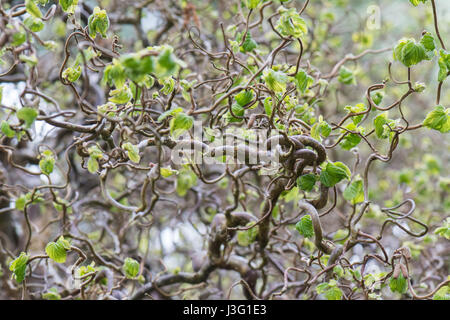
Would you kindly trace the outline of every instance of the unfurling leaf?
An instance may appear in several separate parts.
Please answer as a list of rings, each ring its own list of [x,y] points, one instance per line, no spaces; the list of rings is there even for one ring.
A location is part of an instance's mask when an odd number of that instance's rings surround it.
[[[127,257],[124,262],[122,269],[124,272],[126,277],[130,279],[134,279],[139,273],[140,267],[139,263],[135,260],[131,258]]]

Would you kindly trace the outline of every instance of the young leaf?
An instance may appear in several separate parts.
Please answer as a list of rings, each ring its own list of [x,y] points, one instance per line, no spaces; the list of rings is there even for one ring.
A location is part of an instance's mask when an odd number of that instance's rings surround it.
[[[409,38],[411,39],[401,39],[394,49],[394,58],[399,61],[403,63],[406,67],[410,67],[419,63],[424,60],[430,59],[426,54],[426,50],[421,43],[416,43],[415,39]]]
[[[43,174],[49,175],[50,174],[53,172],[55,161],[53,154],[51,151],[47,150],[49,152],[43,153],[42,158],[39,162],[39,166]]]
[[[23,120],[25,123],[26,128],[30,128],[33,123],[37,117],[38,115],[38,113],[36,109],[28,107],[23,107],[16,112],[16,115],[19,120]]]
[[[36,4],[34,0],[25,0],[25,7],[27,12],[32,16],[36,18],[42,18],[42,14],[40,10]]]
[[[292,36],[296,38],[300,38],[308,33],[308,29],[305,20],[301,18],[299,14],[296,10],[296,8],[292,8],[288,9],[282,7],[278,10],[280,14],[280,17],[275,28],[276,28],[278,32],[282,35],[286,37]]]
[[[58,263],[64,263],[66,260],[67,255],[66,250],[62,244],[58,242],[51,242],[49,243],[48,243],[45,249],[45,251],[50,258],[51,259]]]
[[[29,257],[25,252],[21,252],[21,254],[14,260],[10,263],[9,270],[13,272],[15,280],[19,283],[23,281],[25,277],[27,264]]]
[[[298,232],[303,236],[307,238],[310,238],[314,236],[314,232],[312,220],[310,215],[305,215],[296,223],[295,227]]]
[[[110,22],[107,14],[106,10],[102,10],[98,7],[94,7],[93,14],[89,16],[88,20],[89,34],[92,38],[96,38],[95,37],[98,32],[103,38],[107,37],[106,33],[109,27]]]
[[[434,234],[440,235],[448,240],[450,240],[450,218],[447,218],[445,222],[442,226],[435,229]]]
[[[415,5],[413,6],[418,6],[420,2],[425,3],[427,3],[425,2],[429,0],[409,0],[411,4]]]
[[[193,172],[189,170],[181,170],[180,173],[177,178],[176,190],[177,194],[181,197],[184,197],[190,188],[196,185],[197,181],[197,177],[194,172]]]
[[[356,85],[356,79],[352,70],[349,69],[344,66],[340,66],[342,67],[339,70],[339,72],[338,81],[342,83],[348,85],[352,85],[350,84]]]
[[[170,168],[160,168],[160,173],[162,177],[166,178],[171,176],[175,174],[178,174],[178,171],[176,170],[174,170],[169,167]]]
[[[300,176],[297,180],[297,184],[299,188],[303,190],[308,192],[312,190],[317,180],[316,175],[310,173]]]
[[[73,13],[75,8],[74,8],[78,2],[78,0],[59,0],[59,4],[60,4],[63,10],[64,11],[68,13]]]
[[[288,80],[288,76],[284,73],[279,71],[275,71],[272,69],[268,69],[270,70],[264,70],[263,75],[263,80],[265,81],[266,85],[268,88],[276,93],[283,92],[286,90],[286,83]]]
[[[344,179],[350,179],[351,173],[349,169],[346,165],[341,162],[337,162],[333,163],[332,162],[328,162],[324,170],[321,171],[320,179],[321,183],[328,187],[332,187],[339,182]]]
[[[64,70],[63,74],[62,72],[62,77],[68,81],[70,82],[74,82],[79,79],[79,78],[81,74],[81,67],[79,64],[78,66],[73,68],[71,67],[68,68]]]
[[[11,129],[11,128],[8,122],[4,120],[2,120],[0,128],[2,133],[9,138],[13,138],[15,135],[15,131]]]
[[[122,269],[124,272],[127,278],[132,279],[133,279],[138,275],[140,268],[140,267],[139,263],[135,260],[131,258],[127,257],[124,262]]]
[[[184,113],[178,113],[175,118],[172,118],[170,122],[170,134],[176,138],[180,135],[185,131],[190,129],[192,127],[193,123],[193,117],[189,116]]]
[[[251,35],[249,31],[246,35],[246,37],[240,49],[241,52],[245,53],[250,52],[257,48],[258,46],[258,45]]]
[[[407,292],[408,286],[407,280],[405,278],[402,273],[400,273],[397,278],[391,277],[389,284],[389,286],[392,292],[397,292],[401,294],[403,294]]]
[[[231,108],[232,112],[228,112],[226,116],[227,121],[231,123],[234,122],[239,122],[243,121],[243,117],[245,112],[245,109],[237,103],[234,103]]]
[[[237,240],[239,245],[242,246],[248,246],[255,241],[258,235],[259,231],[258,225],[247,230],[244,230],[238,231],[237,236]],[[245,226],[247,227],[251,226],[255,223],[254,222],[250,222]]]
[[[387,112],[383,112],[374,119],[374,123],[375,131],[377,138],[382,139],[384,139],[388,137],[388,133],[387,135],[385,131],[389,128],[384,127],[387,122],[388,124],[388,114]]]
[[[174,75],[177,73],[180,67],[186,67],[185,62],[179,59],[174,55],[173,51],[174,49],[170,46],[166,45],[161,47],[162,49],[158,56],[156,60],[156,74],[158,78],[167,77]]]
[[[327,300],[341,300],[342,298],[342,291],[337,286],[333,286],[326,291],[324,295]]]
[[[124,143],[122,147],[127,151],[128,158],[133,162],[138,163],[140,162],[139,149],[137,145],[134,145],[128,142],[126,143]]]
[[[91,155],[88,160],[87,167],[89,172],[92,173],[96,173],[98,171],[99,167],[99,165],[97,159]]]
[[[46,300],[61,300],[61,295],[58,293],[56,288],[50,288],[46,293],[42,294],[42,298]]]
[[[244,0],[244,2],[245,6],[249,9],[253,9],[258,8],[256,7],[260,4],[261,0]]]
[[[450,131],[450,108],[443,109],[445,108],[441,105],[437,105],[434,110],[427,114],[427,115],[424,121],[423,120],[423,125],[428,128],[440,131],[442,133],[446,133]]]
[[[344,191],[343,195],[344,199],[345,199],[353,204],[359,203],[364,201],[363,181],[359,178],[360,179],[356,179],[349,185],[347,187]]]
[[[37,18],[33,16],[30,16],[24,20],[24,25],[33,32],[37,32],[41,31],[44,27],[44,24],[40,18]]]
[[[297,87],[297,88],[301,93],[305,93],[306,89],[307,89],[314,83],[314,79],[306,73],[307,72],[302,69],[299,69],[299,71],[297,73],[294,77],[294,81]]]
[[[450,287],[449,285],[441,287],[433,296],[433,300],[446,300],[446,301],[450,300]]]
[[[254,94],[252,90],[243,90],[235,96],[235,99],[238,104],[243,107],[252,101],[254,97]]]
[[[128,102],[132,99],[132,93],[130,89],[127,85],[124,85],[123,87],[110,91],[109,95],[110,95],[109,101],[118,104],[124,104]]]

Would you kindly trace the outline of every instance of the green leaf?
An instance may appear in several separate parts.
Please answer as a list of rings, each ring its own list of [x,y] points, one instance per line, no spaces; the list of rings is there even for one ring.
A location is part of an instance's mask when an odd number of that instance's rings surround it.
[[[162,84],[163,84],[163,88],[161,90],[162,93],[166,95],[168,95],[173,92],[173,91],[175,87],[175,80],[171,77],[163,79],[164,80],[159,79],[159,83]]]
[[[265,98],[263,104],[264,104],[264,108],[267,115],[270,117],[272,113],[272,98],[269,96]]]
[[[434,234],[440,235],[448,240],[450,240],[450,218],[447,218],[443,225],[442,226],[435,229]]]
[[[39,166],[42,172],[43,173],[47,175],[51,174],[53,172],[55,161],[52,151],[46,150],[50,152],[45,153],[42,155],[42,159],[39,162]]]
[[[331,132],[331,127],[326,121],[322,120],[322,116],[319,116],[319,121],[315,123],[311,129],[311,137],[317,140],[321,141],[321,136],[326,137],[328,137]]]
[[[425,3],[427,3],[425,2],[429,0],[409,0],[411,4],[415,5],[413,6],[418,6],[420,2]]]
[[[128,279],[134,279],[138,275],[140,268],[140,267],[139,263],[135,260],[131,258],[127,257],[124,261],[124,263],[122,269],[124,271],[125,275]]]
[[[388,136],[385,131],[389,128],[387,128],[384,126],[387,122],[388,124],[388,112],[384,112],[380,114],[374,119],[375,134],[376,133],[377,138],[382,139],[387,138]]]
[[[433,300],[450,300],[450,286],[447,285],[440,288],[433,296]]]
[[[173,170],[173,169],[169,167],[170,168],[160,168],[160,173],[162,177],[167,178],[175,174],[178,174],[178,172],[177,170]]]
[[[296,10],[296,8],[292,8],[288,9],[282,7],[277,11],[280,13],[280,17],[275,28],[282,35],[286,37],[292,36],[296,38],[302,37],[308,33],[308,29],[305,20],[301,18],[299,14]]]
[[[63,11],[68,12],[73,12],[73,10],[72,6],[74,6],[74,0],[59,0],[59,3],[63,10]],[[79,0],[77,0],[75,2],[75,6],[78,1]]]
[[[389,286],[392,292],[397,292],[401,294],[403,294],[407,292],[408,286],[407,280],[404,277],[402,273],[400,273],[400,274],[397,278],[391,277],[389,284]]]
[[[246,105],[252,101],[254,97],[254,94],[252,90],[244,90],[242,91],[236,95],[235,94],[235,99],[238,105],[242,106],[242,107]]]
[[[23,107],[16,112],[16,115],[19,120],[23,120],[25,123],[26,128],[30,128],[33,123],[37,117],[38,115],[38,113],[36,109],[28,107]]]
[[[42,294],[42,298],[46,300],[61,300],[61,297],[59,293],[58,293],[56,288],[50,288],[47,293]]]
[[[286,90],[286,84],[288,80],[288,76],[284,73],[279,71],[275,71],[272,69],[267,69],[269,70],[264,70],[263,75],[263,79],[265,83],[268,88],[276,93],[283,92]]]
[[[110,22],[107,14],[106,10],[101,10],[98,6],[93,9],[93,14],[89,16],[88,20],[89,34],[92,38],[96,38],[95,37],[98,32],[103,38],[107,37],[106,33],[109,27]]]
[[[189,130],[193,125],[193,121],[194,121],[192,117],[187,115],[184,113],[179,113],[175,116],[176,117],[171,119],[170,124],[170,134],[176,138],[180,135],[185,131]]]
[[[255,242],[259,232],[259,228],[260,227],[256,226],[255,227],[245,230],[238,231],[237,236],[237,240],[239,245],[242,246],[248,246],[252,243]],[[249,222],[246,226],[246,227],[250,227],[255,223],[253,222]]]
[[[71,67],[68,68],[64,70],[63,74],[62,72],[62,77],[68,81],[70,82],[74,82],[79,79],[79,78],[81,74],[81,67],[79,64],[78,66],[73,68]]]
[[[420,41],[420,44],[424,47],[426,51],[432,51],[436,48],[434,38],[429,32],[426,32],[422,37]]]
[[[334,287],[332,287],[326,291],[324,295],[327,300],[341,300],[342,298],[342,291],[336,286]]]
[[[416,43],[415,39],[409,38],[411,39],[401,39],[394,49],[394,58],[399,61],[403,63],[406,67],[410,67],[419,63],[424,60],[428,59],[428,56],[426,55],[426,51],[424,47],[421,43]]]
[[[420,82],[415,82],[415,85],[414,83],[413,89],[414,91],[419,93],[424,91],[426,89],[426,85],[424,83]]]
[[[439,57],[438,64],[439,66],[438,79],[439,82],[443,81],[447,78],[448,74],[450,71],[450,53],[448,53],[444,50],[442,48],[439,52]]]
[[[25,31],[22,31],[23,28],[21,28],[21,31],[17,32],[15,32],[12,36],[12,40],[11,45],[14,46],[19,46],[25,42],[26,40],[26,35]]]
[[[243,117],[245,112],[245,109],[241,106],[239,104],[235,103],[231,107],[233,115],[229,111],[226,116],[227,121],[231,123],[235,122],[239,122],[243,121]],[[241,118],[236,118],[236,117],[240,117]]]
[[[372,92],[371,95],[372,101],[377,105],[378,105],[382,102],[384,95],[382,92]]]
[[[354,147],[358,145],[361,141],[362,138],[358,134],[354,133],[347,133],[345,137],[341,140],[340,146],[345,150],[349,150]],[[348,130],[363,133],[363,128],[359,127],[357,127],[353,122],[343,127]],[[342,133],[346,133],[348,131],[342,130]]]
[[[140,162],[139,149],[137,145],[134,145],[128,142],[126,143],[124,143],[122,147],[127,151],[128,158],[133,162],[138,163]]]
[[[358,113],[365,112],[367,109],[364,103],[360,103],[353,106],[345,106],[344,109],[350,114],[356,114],[351,116],[352,121],[356,126],[361,121],[364,115],[362,114],[359,115]]]
[[[162,121],[166,118],[171,115],[174,116],[179,113],[184,111],[183,110],[181,107],[177,107],[179,108],[170,109],[166,111],[159,116],[157,120],[157,122],[161,122]]]
[[[240,49],[241,52],[245,53],[250,52],[257,48],[258,46],[258,45],[251,35],[249,31],[246,35],[246,37]]]
[[[345,199],[353,204],[359,203],[364,201],[364,196],[363,183],[362,179],[358,178],[360,179],[355,179],[352,183],[348,185],[343,194],[344,199]]]
[[[305,215],[296,223],[295,227],[298,232],[303,236],[307,238],[310,238],[314,236],[314,230],[312,220],[310,215]]]
[[[25,4],[26,10],[28,13],[36,18],[42,18],[42,14],[40,10],[36,4],[34,0],[25,0]]]
[[[103,83],[107,83],[110,85],[114,84],[116,88],[122,88],[124,85],[126,81],[126,76],[124,67],[116,60],[114,60],[113,64],[108,65],[104,70],[103,78],[102,81]],[[130,79],[135,80],[133,79],[135,78],[130,76]]]
[[[1,125],[1,130],[3,134],[9,138],[13,138],[15,135],[15,131],[11,129],[11,128],[8,122],[4,120],[2,120]]]
[[[338,265],[333,268],[333,272],[339,277],[343,277],[344,275],[344,269],[339,265]]]
[[[162,77],[166,77],[174,75],[177,73],[180,67],[186,67],[186,64],[181,60],[176,57],[173,52],[174,49],[170,46],[166,45],[161,47],[162,49],[157,58],[156,70],[156,74],[158,78]]]
[[[118,104],[124,104],[128,102],[132,99],[132,93],[130,89],[127,85],[122,86],[124,87],[110,91],[109,95],[110,95],[109,101]]]
[[[310,192],[313,188],[317,180],[317,179],[316,175],[315,175],[311,173],[300,176],[297,180],[297,184],[299,188],[305,191]]]
[[[441,105],[437,105],[434,110],[427,114],[427,115],[424,121],[423,120],[423,125],[428,128],[440,131],[442,133],[446,133],[450,131],[450,108],[443,109],[445,108]]]
[[[98,162],[96,158],[92,156],[90,156],[88,160],[87,167],[89,172],[92,173],[96,173],[98,171],[99,167],[99,166]]]
[[[149,50],[145,49],[135,53],[125,55],[120,58],[120,63],[123,68],[121,68],[126,76],[137,83],[141,83],[145,80],[148,75],[154,71],[154,58],[149,54]]]
[[[297,88],[302,94],[305,93],[306,89],[307,89],[314,83],[314,79],[306,73],[306,71],[302,69],[299,69],[297,73],[294,77],[294,81],[297,87]]]
[[[257,7],[261,2],[261,0],[244,0],[245,6],[249,9],[253,9],[257,8]]]
[[[33,32],[37,32],[41,31],[44,27],[44,24],[40,18],[37,18],[33,16],[30,16],[24,20],[24,25]]]
[[[20,53],[19,58],[22,62],[25,62],[28,66],[32,67],[36,65],[38,62],[37,58],[35,54],[29,55],[21,54]]]
[[[66,261],[67,253],[62,243],[58,242],[52,242],[48,243],[45,249],[45,251],[50,258],[51,259],[58,263],[63,263]]]
[[[25,277],[27,264],[29,257],[25,252],[21,252],[19,256],[14,260],[10,263],[9,270],[13,272],[15,280],[19,283],[23,281]]]
[[[353,71],[349,69],[344,66],[341,66],[339,70],[339,72],[338,81],[344,84],[349,85],[356,85],[356,79]]]
[[[324,170],[321,171],[320,179],[321,183],[328,187],[332,187],[342,180],[345,179],[350,179],[351,173],[349,169],[346,165],[341,162],[337,162],[333,163],[332,162],[328,162]]]
[[[328,283],[326,282],[320,284],[316,286],[316,292],[319,294],[323,294],[326,299],[329,300],[341,300],[342,298],[342,291],[339,289],[335,280],[330,280]]]
[[[69,250],[71,249],[71,245],[69,241],[67,240],[62,236],[60,236],[57,241],[58,244],[62,246],[65,250]]]
[[[181,170],[177,178],[176,190],[177,194],[181,197],[184,197],[189,189],[197,184],[197,177],[193,171],[185,169]]]

